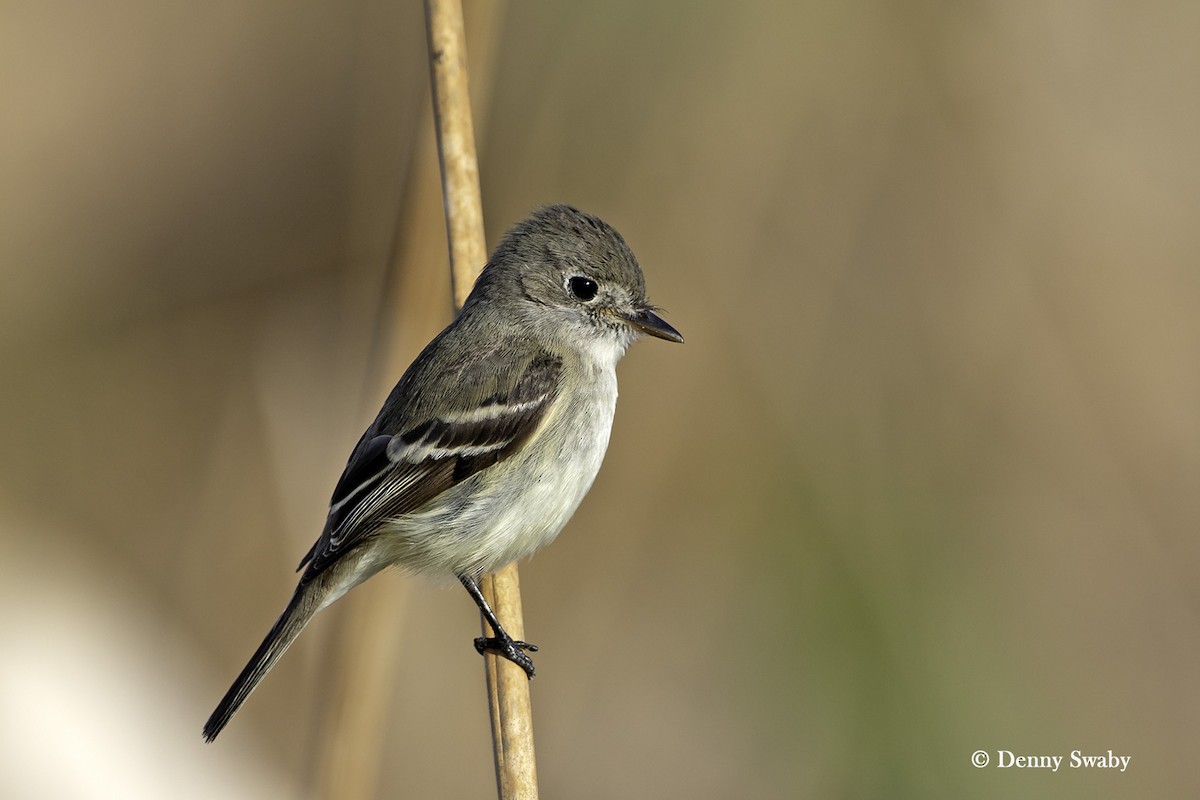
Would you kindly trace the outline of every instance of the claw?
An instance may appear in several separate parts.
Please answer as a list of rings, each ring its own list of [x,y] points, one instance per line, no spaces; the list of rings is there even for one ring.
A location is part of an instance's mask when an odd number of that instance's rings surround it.
[[[535,652],[539,649],[537,645],[512,639],[508,637],[479,637],[474,640],[474,647],[481,655],[490,652],[507,659],[523,669],[531,680],[535,673],[533,662],[524,651]]]

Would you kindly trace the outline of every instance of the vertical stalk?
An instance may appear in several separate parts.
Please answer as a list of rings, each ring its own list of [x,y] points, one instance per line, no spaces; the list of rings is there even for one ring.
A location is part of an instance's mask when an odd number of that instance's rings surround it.
[[[462,305],[486,259],[479,178],[469,97],[462,9],[460,0],[425,0],[433,98],[455,307]],[[484,657],[491,717],[498,793],[501,800],[537,800],[537,787],[528,678],[520,667],[490,653]],[[480,581],[484,595],[511,635],[520,640],[524,635],[517,568],[513,564]],[[484,635],[491,635],[483,621]]]

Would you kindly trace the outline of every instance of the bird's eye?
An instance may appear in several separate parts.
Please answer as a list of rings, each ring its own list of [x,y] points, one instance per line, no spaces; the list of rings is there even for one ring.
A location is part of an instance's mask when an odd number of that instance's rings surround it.
[[[598,286],[596,282],[588,278],[580,276],[573,276],[568,281],[568,286],[572,294],[578,299],[585,302],[589,301],[595,298],[598,292]]]

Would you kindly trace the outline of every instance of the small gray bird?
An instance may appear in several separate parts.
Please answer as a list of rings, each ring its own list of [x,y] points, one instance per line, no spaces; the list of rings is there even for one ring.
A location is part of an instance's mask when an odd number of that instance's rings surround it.
[[[542,208],[509,231],[484,268],[458,317],[424,349],[400,380],[353,451],[333,493],[324,531],[298,567],[303,571],[291,601],[204,726],[203,736],[211,742],[316,613],[384,568],[393,565],[441,579],[457,578],[465,586],[496,635],[475,639],[476,650],[501,655],[533,675],[532,644],[512,639],[480,593],[478,578],[544,547],[560,532],[590,488],[607,447],[618,393],[614,366],[629,345],[644,334],[675,342],[684,340],[648,303],[642,270],[620,234],[600,219],[563,204]]]

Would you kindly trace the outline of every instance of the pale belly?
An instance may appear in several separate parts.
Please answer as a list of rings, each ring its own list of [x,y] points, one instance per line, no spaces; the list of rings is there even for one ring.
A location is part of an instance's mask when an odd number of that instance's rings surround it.
[[[568,521],[592,485],[607,448],[616,401],[615,372],[610,372],[611,386],[605,381],[592,396],[572,405],[560,406],[544,420],[542,428],[519,452],[445,492],[437,508],[408,515],[391,523],[367,546],[371,552],[362,554],[379,567],[395,565],[436,578],[451,579],[459,575],[486,573],[528,556],[554,539]]]

